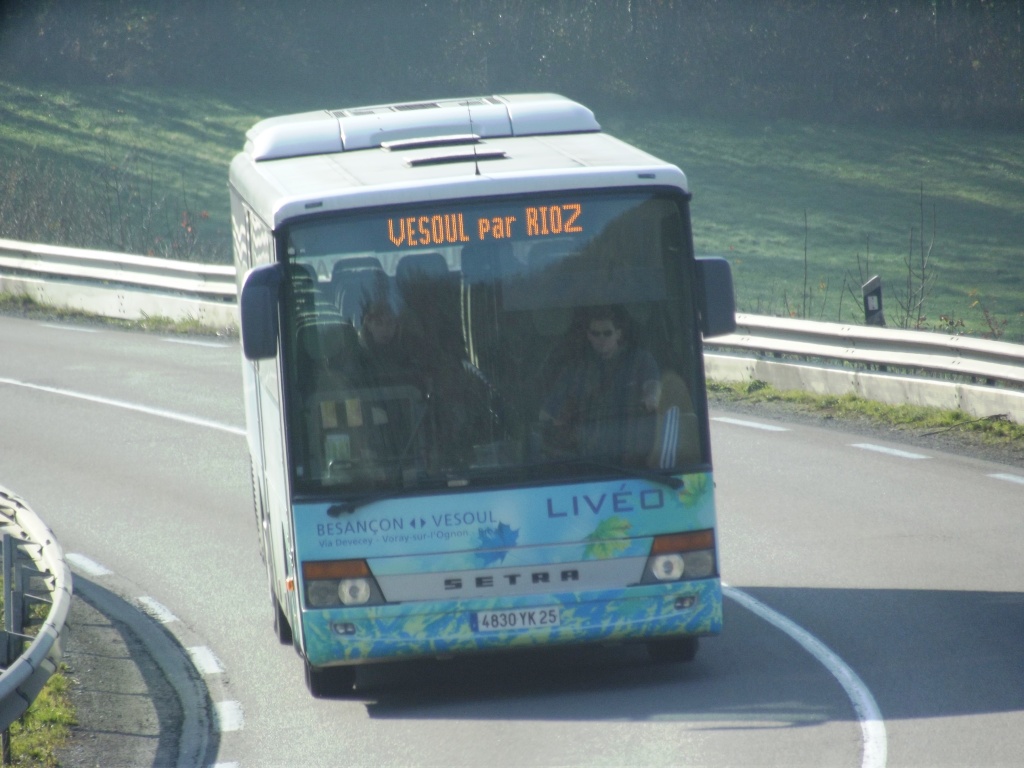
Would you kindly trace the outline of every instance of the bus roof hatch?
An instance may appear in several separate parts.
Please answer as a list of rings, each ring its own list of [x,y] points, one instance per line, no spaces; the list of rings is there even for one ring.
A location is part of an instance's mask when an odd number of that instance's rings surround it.
[[[256,161],[376,148],[392,143],[462,135],[483,139],[504,137],[596,132],[601,129],[592,112],[581,104],[555,94],[513,94],[437,101],[413,102],[304,113],[266,119],[254,126],[247,134],[246,152]]]

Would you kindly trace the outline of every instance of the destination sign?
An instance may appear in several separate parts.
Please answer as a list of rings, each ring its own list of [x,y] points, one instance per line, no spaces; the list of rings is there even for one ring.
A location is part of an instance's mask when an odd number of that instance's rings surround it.
[[[563,204],[526,206],[495,215],[485,216],[467,215],[463,210],[386,219],[387,238],[396,248],[453,245],[496,240],[533,238],[584,233],[581,218],[583,212],[581,203],[572,202]]]

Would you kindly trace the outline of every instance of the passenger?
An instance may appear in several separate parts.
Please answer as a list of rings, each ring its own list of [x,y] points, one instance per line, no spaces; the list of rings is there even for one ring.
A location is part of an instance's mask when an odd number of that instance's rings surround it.
[[[423,459],[418,438],[424,434],[419,428],[422,418],[418,415],[425,406],[425,378],[416,347],[386,296],[368,301],[363,309],[359,336],[354,388],[349,395],[352,403],[359,403],[361,410],[358,427],[360,442],[358,448],[361,459],[368,464],[363,468],[367,478],[386,477],[397,483],[395,472],[417,466]]]
[[[424,371],[419,352],[423,346],[415,343],[408,332],[401,325],[398,316],[387,299],[379,299],[370,303],[363,312],[363,324],[360,330],[360,367],[362,383],[367,386],[415,385],[423,389]]]
[[[578,344],[582,352],[571,359],[557,377],[550,393],[543,402],[540,417],[549,434],[549,444],[555,451],[629,465],[645,465],[655,436],[657,413],[660,397],[659,369],[652,355],[633,341],[628,313],[620,305],[591,309],[582,325],[574,325],[577,334],[585,327],[586,341]]]
[[[474,444],[481,441],[481,435],[490,434],[490,391],[485,381],[466,361],[451,352],[455,344],[444,345],[411,329],[418,327],[414,317],[398,316],[388,300],[378,300],[367,306],[360,335],[360,385],[366,387],[412,386],[417,388],[428,409],[423,432],[431,436],[437,460],[449,466],[463,466],[472,454]]]

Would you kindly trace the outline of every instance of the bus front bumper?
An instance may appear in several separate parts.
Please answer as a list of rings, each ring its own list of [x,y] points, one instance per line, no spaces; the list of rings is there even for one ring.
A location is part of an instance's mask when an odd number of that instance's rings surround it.
[[[325,610],[305,610],[302,617],[306,659],[313,666],[364,663],[392,659],[560,644],[649,640],[661,637],[715,635],[722,630],[722,592],[719,578],[656,585],[641,586],[611,591],[414,603]]]

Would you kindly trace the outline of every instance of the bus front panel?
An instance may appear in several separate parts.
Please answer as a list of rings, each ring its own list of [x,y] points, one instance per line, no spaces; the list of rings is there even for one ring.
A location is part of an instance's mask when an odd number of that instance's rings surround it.
[[[287,225],[275,235],[284,269],[281,319],[282,383],[303,645],[308,664],[319,666],[404,655],[515,645],[715,634],[721,626],[721,602],[695,274],[686,195],[678,189],[642,187],[461,200],[313,216]]]
[[[646,481],[602,481],[526,489],[510,489],[385,500],[348,512],[324,502],[296,507],[297,544],[302,568],[303,622],[307,659],[317,665],[548,643],[638,640],[667,636],[716,634],[721,628],[721,598],[714,533],[714,500],[709,474],[685,474],[678,489]]]

